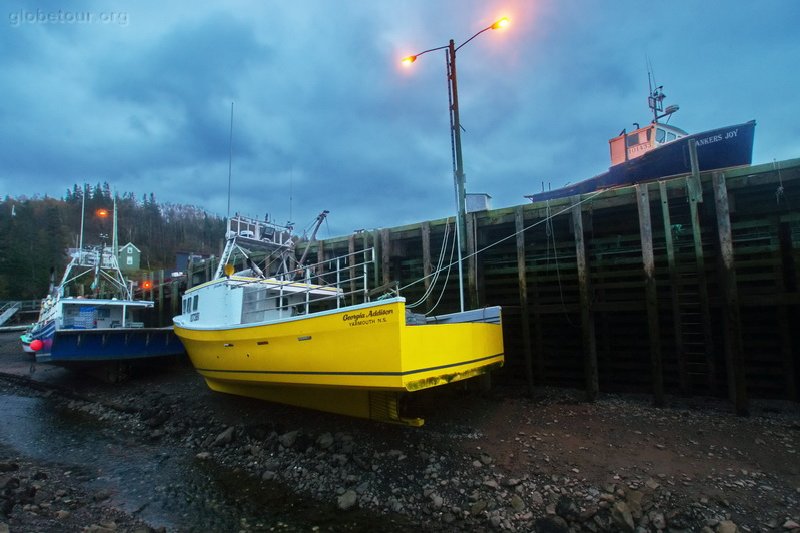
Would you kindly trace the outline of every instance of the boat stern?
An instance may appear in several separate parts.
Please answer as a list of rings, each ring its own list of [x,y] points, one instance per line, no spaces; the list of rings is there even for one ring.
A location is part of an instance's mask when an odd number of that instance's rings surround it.
[[[500,306],[429,318],[424,325],[405,327],[403,333],[403,383],[406,390],[415,391],[447,384],[485,374],[503,366],[504,362],[504,350],[501,311]]]

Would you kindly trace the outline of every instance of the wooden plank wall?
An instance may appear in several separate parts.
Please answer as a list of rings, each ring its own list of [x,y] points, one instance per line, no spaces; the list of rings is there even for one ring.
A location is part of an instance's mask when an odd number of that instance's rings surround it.
[[[797,401],[800,376],[800,159],[683,177],[581,196],[469,214],[468,226],[475,238],[468,248],[479,252],[463,262],[468,305],[502,305],[507,362],[497,379],[526,384],[531,392],[539,385],[581,388],[591,400],[599,391],[652,393],[655,404],[663,402],[664,394],[730,397],[738,413],[746,413],[748,398],[777,398]],[[377,262],[372,286],[397,281],[408,303],[416,302],[433,283],[432,293],[414,311],[444,313],[459,309],[456,265],[433,278],[443,245],[445,264],[450,263],[454,218],[381,229],[299,245],[298,254],[308,245],[325,259],[375,245]],[[190,277],[194,283],[201,281],[198,268]]]

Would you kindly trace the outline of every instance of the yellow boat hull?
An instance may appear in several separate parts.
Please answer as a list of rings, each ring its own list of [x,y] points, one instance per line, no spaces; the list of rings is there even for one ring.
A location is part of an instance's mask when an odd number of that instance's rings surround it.
[[[212,390],[356,416],[415,424],[422,423],[419,419],[402,419],[397,410],[398,395],[480,375],[504,364],[502,324],[476,322],[406,325],[404,300],[396,299],[275,322],[214,329],[192,329],[175,325],[175,332],[181,339],[194,366]]]

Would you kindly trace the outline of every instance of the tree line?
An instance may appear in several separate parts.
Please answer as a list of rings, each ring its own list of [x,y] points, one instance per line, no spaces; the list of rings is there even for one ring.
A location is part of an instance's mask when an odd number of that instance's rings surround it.
[[[46,295],[52,274],[58,282],[69,259],[67,249],[79,247],[82,206],[85,199],[83,245],[111,245],[113,218],[111,214],[114,201],[113,194],[107,182],[93,186],[75,184],[62,198],[40,197],[31,198],[6,196],[0,203],[0,300],[17,300],[38,299]],[[226,221],[195,206],[157,202],[154,193],[144,194],[138,200],[134,192],[116,194],[117,223],[119,246],[131,242],[141,250],[141,269],[174,271],[177,251],[205,254],[219,254]],[[97,215],[100,209],[106,209],[110,216],[104,217]]]

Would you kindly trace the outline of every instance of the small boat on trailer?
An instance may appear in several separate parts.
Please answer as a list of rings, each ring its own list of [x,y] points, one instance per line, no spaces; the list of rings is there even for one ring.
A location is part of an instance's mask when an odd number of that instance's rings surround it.
[[[181,314],[173,319],[176,334],[180,337],[193,364],[212,390],[375,420],[419,426],[423,419],[405,416],[401,409],[401,399],[407,394],[484,374],[504,364],[501,310],[495,307],[431,317],[410,313],[404,298],[394,293],[371,300],[367,284],[370,269],[375,267],[375,251],[370,248],[312,265],[295,262],[291,228],[236,215],[228,221],[227,242],[213,280],[185,291]],[[267,264],[275,265],[275,272],[264,274],[253,257],[258,249],[266,253]],[[236,255],[242,258],[244,269],[234,273]],[[362,302],[344,306],[345,299],[351,301],[356,295]],[[357,290],[347,293],[341,288],[357,286]]]
[[[525,196],[533,202],[589,193],[605,189],[691,173],[692,169],[690,142],[695,142],[699,172],[751,164],[756,121],[752,120],[744,123],[718,128],[691,135],[682,129],[660,121],[664,117],[669,117],[679,109],[676,105],[663,108],[664,94],[660,86],[651,90],[648,100],[654,118],[650,124],[630,132],[624,130],[617,136],[609,140],[611,166],[607,172],[565,187]]]

